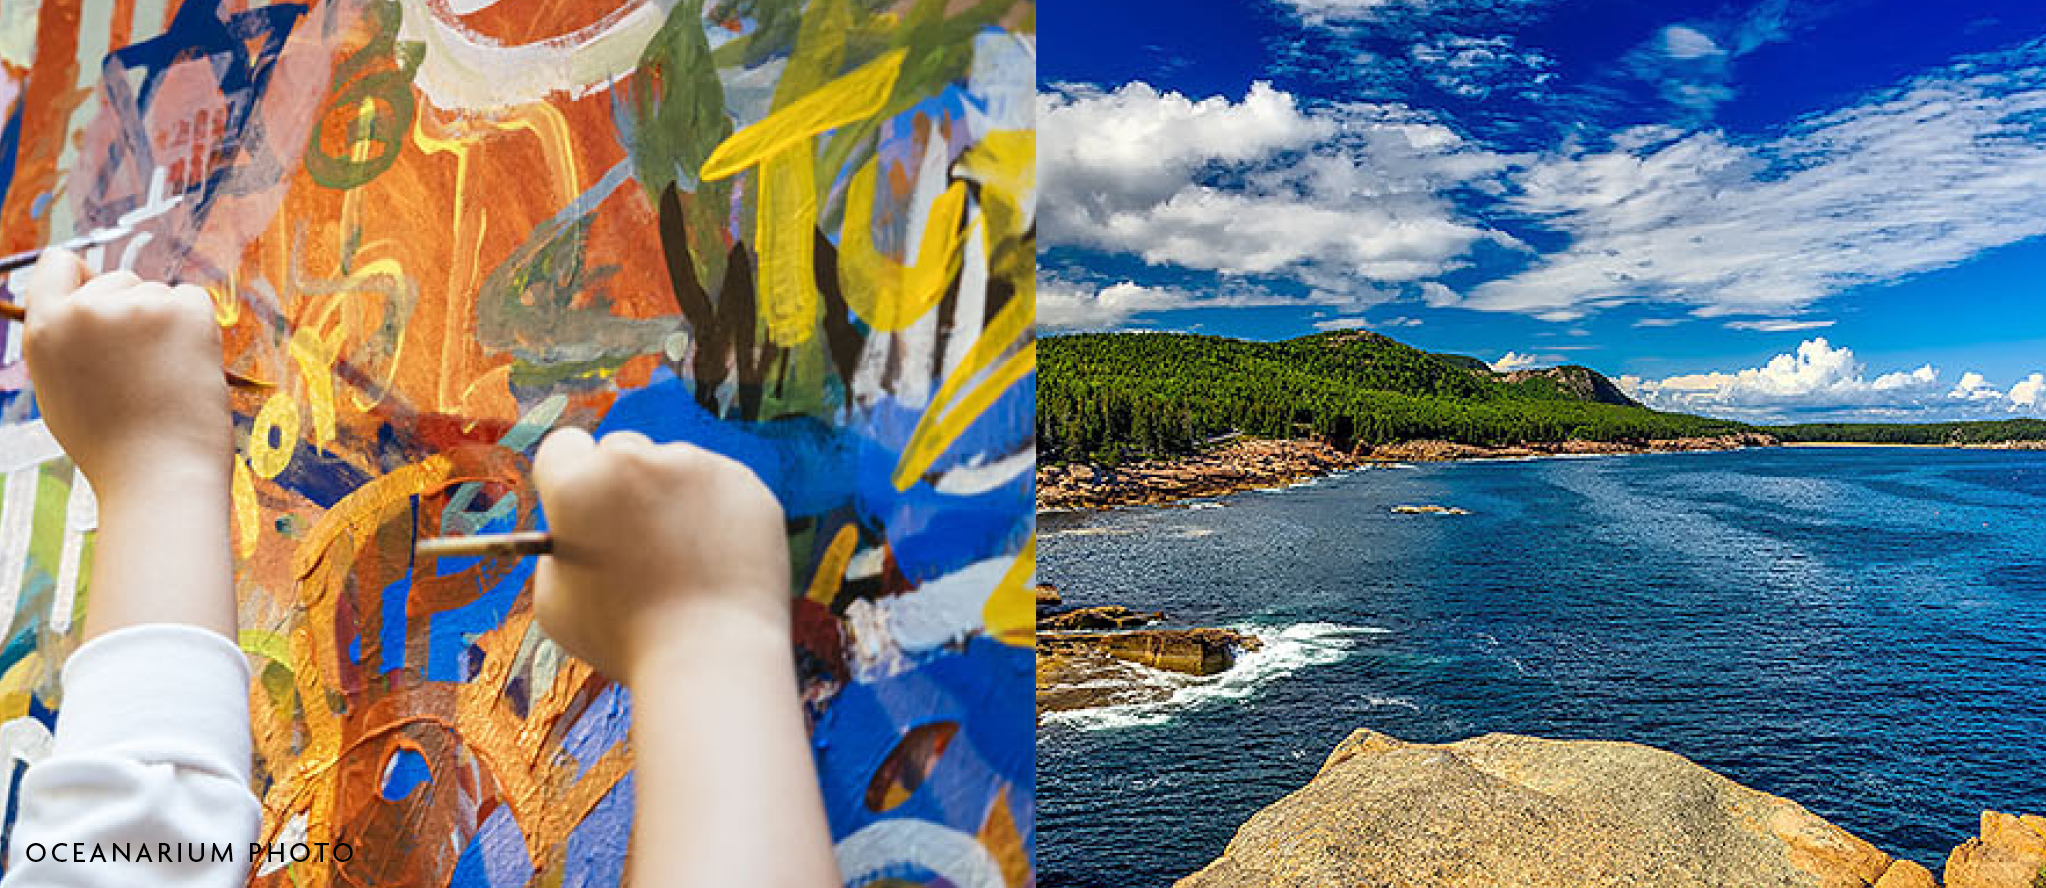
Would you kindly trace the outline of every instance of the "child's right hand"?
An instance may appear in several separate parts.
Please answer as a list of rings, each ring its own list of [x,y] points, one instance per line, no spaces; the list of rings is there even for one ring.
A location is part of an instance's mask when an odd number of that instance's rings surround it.
[[[778,500],[748,468],[723,456],[683,443],[655,444],[634,431],[611,433],[598,442],[581,429],[565,428],[549,434],[536,455],[533,474],[548,520],[554,548],[537,567],[535,610],[544,632],[568,651],[613,678],[636,687],[675,645],[695,644],[712,635],[722,644],[789,645],[789,570],[783,513]]]
[[[23,349],[44,423],[103,499],[120,499],[144,487],[186,493],[195,484],[225,484],[232,466],[233,427],[222,369],[222,340],[211,297],[199,287],[146,282],[123,270],[91,277],[81,260],[63,249],[45,250],[24,290],[28,311]]]

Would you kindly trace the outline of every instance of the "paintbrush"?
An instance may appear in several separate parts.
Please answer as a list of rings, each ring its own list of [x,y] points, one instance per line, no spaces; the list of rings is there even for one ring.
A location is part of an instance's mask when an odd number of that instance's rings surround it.
[[[55,246],[74,252],[87,249],[120,239],[131,232],[127,227],[115,227],[95,231]],[[0,258],[0,274],[8,273],[35,264],[48,247],[20,252]]]
[[[230,386],[240,388],[270,388],[269,383],[243,376],[232,371],[223,369],[223,375]],[[0,302],[0,319],[24,323],[27,313],[26,308],[18,304],[9,302]]]
[[[45,250],[37,249],[14,254],[0,259],[0,275],[34,264]],[[118,236],[119,228],[77,239],[62,245],[66,249],[79,249],[92,246]],[[26,322],[27,309],[20,304],[9,302],[0,302],[0,319],[17,322]],[[230,370],[223,370],[223,374],[230,386],[244,388],[269,388],[269,383],[242,376]]]
[[[416,556],[429,558],[448,557],[497,556],[516,557],[551,554],[552,548],[551,537],[545,532],[525,531],[508,533],[426,538],[417,541],[415,551]]]

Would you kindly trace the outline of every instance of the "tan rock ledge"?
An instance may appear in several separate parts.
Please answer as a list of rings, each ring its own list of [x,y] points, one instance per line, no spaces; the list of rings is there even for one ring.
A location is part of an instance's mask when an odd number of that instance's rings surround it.
[[[1370,730],[1358,730],[1334,749],[1313,781],[1258,813],[1241,827],[1220,859],[1176,884],[1181,888],[1730,888],[1931,888],[1933,876],[1919,864],[1896,859],[1788,800],[1741,786],[1674,753],[1625,742],[1551,740],[1497,733],[1446,744],[1408,743]],[[1997,821],[1995,842],[1966,860],[2032,853],[2036,824]],[[2004,882],[1983,882],[1979,888],[2008,888]]]

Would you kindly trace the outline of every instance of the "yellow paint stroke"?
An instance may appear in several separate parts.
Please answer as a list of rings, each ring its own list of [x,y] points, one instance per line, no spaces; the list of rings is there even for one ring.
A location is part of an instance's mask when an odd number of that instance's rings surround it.
[[[997,313],[951,375],[944,382],[921,417],[899,461],[892,479],[898,490],[907,490],[972,423],[1010,386],[1028,375],[1035,367],[1035,342],[1009,353],[1016,341],[1028,337],[1034,317],[1034,298],[1029,293],[1018,293]],[[999,360],[1000,364],[983,380],[961,396],[961,391]]]
[[[253,556],[260,537],[260,523],[262,519],[254,488],[251,470],[246,460],[237,455],[234,461],[231,489],[236,532],[237,551],[240,558],[246,559]]]
[[[37,685],[43,680],[45,668],[43,653],[38,650],[30,650],[0,677],[0,720],[9,719],[27,714]]]
[[[822,86],[753,125],[734,133],[716,148],[700,170],[700,178],[708,182],[727,178],[770,158],[819,133],[862,120],[880,111],[892,91],[908,50],[898,48],[853,71]]]
[[[323,337],[320,333],[321,322],[300,325],[289,339],[288,352],[299,365],[313,419],[315,444],[325,446],[334,440],[336,419],[332,368],[340,353],[342,341],[348,333],[348,327],[334,324]],[[330,300],[329,306],[340,304],[342,300]],[[348,300],[347,304],[354,305],[356,300]]]
[[[906,328],[938,304],[961,266],[965,236],[959,221],[966,210],[967,191],[965,182],[953,182],[931,205],[914,265],[904,266],[875,249],[871,231],[871,219],[878,174],[878,159],[869,159],[849,181],[838,257],[840,282],[848,306],[876,331],[891,332]]]
[[[211,286],[205,287],[206,291],[213,301],[216,323],[223,328],[233,327],[239,321],[241,305],[236,282],[236,272],[230,271],[225,288]]]
[[[288,466],[297,446],[300,423],[300,407],[297,401],[289,392],[278,391],[267,400],[253,422],[247,448],[248,461],[252,470],[259,476],[267,479],[276,477]],[[270,440],[274,429],[279,440],[274,446]]]
[[[813,336],[821,298],[815,286],[813,252],[818,213],[814,145],[815,135],[868,118],[882,109],[893,89],[908,50],[896,49],[821,87],[727,138],[712,153],[699,172],[702,181],[722,180],[750,168],[758,167],[758,195],[755,208],[755,248],[760,263],[760,309],[772,343],[785,347],[801,344]]]
[[[990,594],[983,606],[983,621],[991,636],[1000,642],[1020,647],[1034,647],[1035,597],[1029,584],[1036,571],[1036,539],[1034,533]]]
[[[1028,197],[1035,188],[1036,144],[1035,133],[1027,130],[1001,130],[988,133],[962,154],[956,165],[958,174],[982,185],[978,195],[992,243],[1003,236],[1020,236],[1028,227],[1026,220]]]
[[[433,115],[424,108],[415,117],[411,138],[424,154],[453,154],[456,162],[450,241],[453,261],[449,262],[434,410],[461,414],[463,405],[450,390],[455,381],[470,376],[454,367],[457,356],[464,355],[473,331],[475,284],[482,271],[481,252],[487,230],[488,213],[484,202],[467,201],[471,153],[494,132],[527,131],[537,138],[550,167],[558,204],[570,204],[583,189],[569,125],[560,110],[543,101],[519,106],[500,116],[433,121],[438,132],[429,133],[428,124]]]
[[[814,239],[818,213],[812,140],[806,137],[787,149],[771,156],[758,168],[759,196],[755,213],[756,249],[760,258],[760,311],[772,342],[785,348],[806,342],[814,333],[821,299],[815,284]]]
[[[303,580],[319,567],[329,549],[342,534],[356,535],[379,526],[390,512],[406,505],[409,498],[430,489],[447,478],[452,468],[452,460],[444,454],[435,454],[418,463],[408,465],[375,479],[347,495],[324,513],[308,532],[294,554],[294,574]],[[302,595],[300,600],[308,606],[316,604]]]
[[[814,602],[828,606],[835,597],[842,583],[844,574],[857,548],[858,532],[854,524],[846,523],[837,530],[826,549],[806,593],[806,598]]]
[[[256,629],[241,629],[238,634],[238,642],[241,649],[248,653],[259,655],[288,668],[292,663],[289,641],[285,633]]]
[[[1007,888],[1018,888],[1031,883],[1031,866],[1030,857],[1010,810],[1010,792],[1008,786],[1003,786],[994,799],[976,837],[995,861]]]

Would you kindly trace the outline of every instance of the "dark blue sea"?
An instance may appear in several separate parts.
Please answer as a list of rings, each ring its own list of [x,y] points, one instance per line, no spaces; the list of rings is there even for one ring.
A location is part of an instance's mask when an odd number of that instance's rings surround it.
[[[1449,464],[1367,469],[1281,490],[1238,494],[1188,507],[1041,515],[1041,579],[1058,584],[1069,604],[1119,604],[1166,611],[1174,624],[1240,626],[1265,636],[1267,647],[1218,680],[1180,682],[1168,703],[1047,718],[1038,738],[1039,871],[1047,888],[1165,886],[1211,861],[1248,816],[1308,781],[1328,751],[1355,727],[1371,727],[1411,741],[1443,742],[1492,731],[1636,741],[1675,751],[1753,788],[1788,797],[1883,849],[1939,869],[1951,848],[1975,834],[1982,809],[2046,813],[2046,453],[1843,447]],[[1395,504],[1440,504],[1472,510],[1470,516],[1393,515]]]

